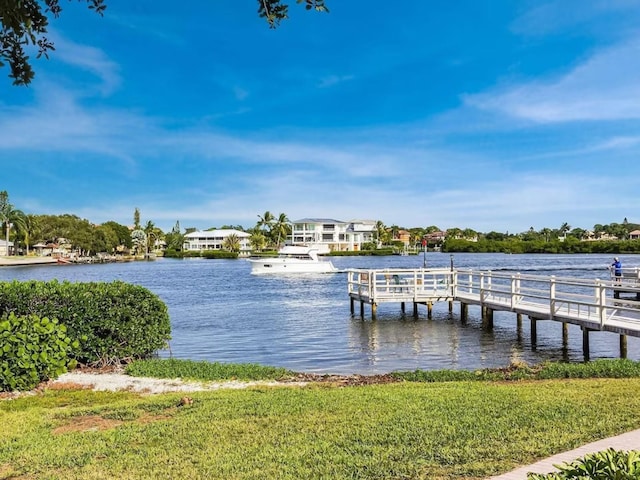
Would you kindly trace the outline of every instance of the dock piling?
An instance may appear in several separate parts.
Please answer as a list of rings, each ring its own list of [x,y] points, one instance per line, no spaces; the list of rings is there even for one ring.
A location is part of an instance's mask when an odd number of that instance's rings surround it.
[[[461,322],[465,324],[468,318],[468,304],[461,301],[460,306],[460,312]]]
[[[586,327],[582,326],[583,338],[583,353],[584,359],[585,361],[589,361],[590,357],[589,336],[590,329]]]
[[[489,329],[489,330],[493,328],[494,324],[494,310],[487,307],[484,307],[484,314],[482,320],[483,329],[484,328]]]
[[[530,322],[531,340],[531,344],[534,348],[537,344],[537,319],[533,317],[530,316]]]
[[[463,324],[468,321],[468,305],[477,305],[481,310],[483,328],[493,328],[495,311],[514,312],[517,316],[517,340],[522,341],[523,314],[529,316],[532,350],[537,346],[537,320],[549,320],[562,323],[561,330],[563,351],[567,352],[569,341],[569,324],[579,326],[583,333],[583,351],[585,360],[589,359],[589,332],[593,330],[619,334],[620,357],[625,358],[628,352],[627,335],[640,337],[640,268],[633,278],[623,279],[622,285],[609,281],[534,275],[469,270],[429,269],[391,269],[369,270],[354,269],[348,271],[348,287],[351,315],[355,315],[355,301],[360,301],[360,316],[364,319],[364,303],[371,304],[371,316],[376,319],[378,303],[400,303],[403,315],[406,310],[406,302],[413,302],[413,317],[419,318],[418,305],[426,305],[428,318],[433,319],[433,309],[436,302],[448,302],[449,315],[453,314],[453,302],[460,302],[460,319]]]
[[[621,334],[619,339],[620,345],[620,358],[625,359],[627,358],[627,335]]]

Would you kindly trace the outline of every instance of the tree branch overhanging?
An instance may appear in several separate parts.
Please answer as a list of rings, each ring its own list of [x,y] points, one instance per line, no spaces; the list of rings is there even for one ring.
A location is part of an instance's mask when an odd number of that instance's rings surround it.
[[[0,68],[8,65],[10,70],[8,77],[13,80],[13,85],[29,85],[35,76],[28,53],[31,48],[37,48],[36,58],[44,57],[48,59],[50,51],[55,51],[55,45],[46,37],[49,17],[58,18],[62,11],[60,0],[0,0]],[[258,0],[258,14],[260,18],[265,18],[270,28],[277,28],[283,20],[288,19],[288,3],[293,0]],[[325,4],[325,0],[296,0],[296,3],[305,5],[305,9],[325,12],[329,11]],[[105,0],[77,0],[87,4],[89,9],[94,11],[102,16],[106,8]]]

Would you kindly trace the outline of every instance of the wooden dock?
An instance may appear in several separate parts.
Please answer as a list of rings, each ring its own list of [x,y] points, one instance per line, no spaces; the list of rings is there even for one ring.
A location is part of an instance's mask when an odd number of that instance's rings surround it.
[[[537,321],[550,320],[562,323],[563,346],[568,343],[568,324],[579,325],[583,332],[583,350],[585,359],[589,359],[589,331],[606,331],[620,335],[620,356],[627,357],[627,335],[640,337],[640,274],[633,272],[624,275],[620,281],[608,278],[604,280],[532,275],[527,275],[499,272],[456,269],[394,269],[374,270],[352,269],[348,271],[348,291],[352,316],[355,315],[355,303],[360,302],[360,316],[364,318],[364,304],[370,304],[372,318],[376,318],[378,305],[384,303],[400,303],[403,313],[407,303],[413,304],[413,315],[417,318],[419,305],[425,305],[430,318],[434,302],[449,302],[449,311],[453,311],[453,302],[459,302],[461,321],[466,321],[469,304],[481,307],[483,326],[493,328],[493,311],[510,311],[516,314],[519,328],[525,314],[531,322],[532,345],[536,343]]]

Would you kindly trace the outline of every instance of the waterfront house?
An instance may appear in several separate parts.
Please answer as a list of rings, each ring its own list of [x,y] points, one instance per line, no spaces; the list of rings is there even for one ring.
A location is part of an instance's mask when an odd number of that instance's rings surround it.
[[[634,230],[629,233],[629,239],[632,240],[636,240],[640,239],[640,230]]]
[[[237,236],[240,246],[239,256],[248,256],[251,252],[251,248],[249,239],[251,235],[245,232],[233,229],[213,229],[215,230],[202,231],[198,230],[185,235],[183,247],[184,251],[190,251],[221,250],[226,239],[233,234]]]
[[[423,236],[423,239],[430,245],[439,245],[444,242],[447,235],[447,231],[435,231],[437,232],[428,233]]]
[[[411,240],[411,232],[401,229],[394,233],[393,238],[394,241],[399,241],[403,243],[405,247],[405,248],[410,246]]]
[[[32,248],[36,255],[40,256],[44,256],[44,250],[47,246],[45,243],[41,242],[34,244]]]
[[[321,218],[305,218],[291,222],[292,231],[286,242],[295,245],[307,245],[318,249],[319,253],[328,253],[332,251],[360,251],[364,243],[373,242],[376,222],[372,220],[352,220],[347,222],[333,219]]]
[[[0,239],[0,256],[8,256],[12,254],[13,254],[13,242],[9,241],[8,243],[4,240]]]

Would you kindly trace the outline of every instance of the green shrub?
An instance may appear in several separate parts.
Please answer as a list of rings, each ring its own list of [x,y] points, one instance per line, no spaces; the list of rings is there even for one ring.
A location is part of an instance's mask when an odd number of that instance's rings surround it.
[[[166,305],[146,288],[117,281],[109,283],[101,282],[80,283],[60,282],[55,280],[47,282],[30,281],[24,282],[0,282],[0,313],[14,313],[19,316],[33,314],[42,317],[56,318],[66,326],[69,337],[80,342],[80,350],[73,353],[79,362],[95,365],[105,365],[124,362],[137,358],[148,357],[159,349],[165,348],[170,337],[170,322]]]
[[[166,258],[180,258],[180,259],[185,257],[185,252],[174,249],[168,248],[164,251],[163,256]]]
[[[201,253],[201,257],[208,259],[237,259],[239,253],[222,250],[206,250]]]
[[[380,249],[364,249],[357,251],[333,251],[328,254],[331,256],[389,256],[394,254],[394,248],[382,248]]]
[[[640,479],[640,452],[636,451],[617,451],[612,448],[606,450],[587,455],[582,458],[569,463],[554,466],[560,471],[556,473],[543,474],[527,473],[528,480],[572,480],[585,479],[599,480],[620,479]]]
[[[238,253],[221,250],[206,250],[202,251],[187,251],[183,252],[183,258],[197,258],[199,257],[209,259],[238,259]]]
[[[17,316],[11,313],[0,318],[0,390],[4,391],[23,390],[30,390],[37,386],[40,382],[57,377],[69,368],[75,368],[76,361],[68,357],[78,347],[78,342],[69,339],[65,325],[60,324],[57,319],[41,318],[35,315]]]

